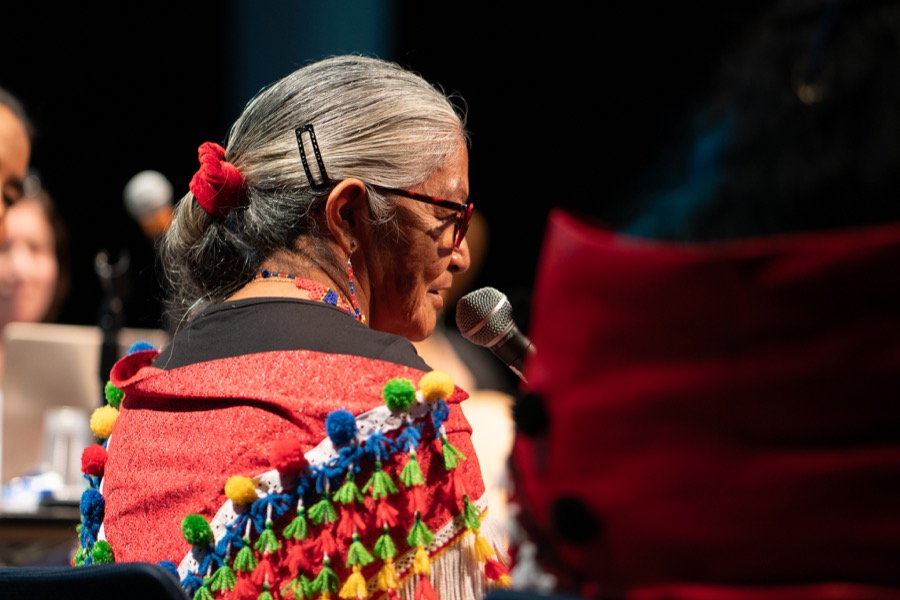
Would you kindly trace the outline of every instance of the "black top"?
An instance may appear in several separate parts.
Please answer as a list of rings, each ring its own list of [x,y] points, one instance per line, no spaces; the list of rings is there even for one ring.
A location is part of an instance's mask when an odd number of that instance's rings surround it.
[[[412,343],[406,338],[396,335],[372,330],[338,308],[321,302],[300,299],[268,297],[245,299],[215,305],[197,317],[183,329],[178,331],[156,360],[154,366],[165,369],[172,369],[200,362],[266,351],[309,350],[337,354],[346,354],[382,360],[427,371],[431,369],[417,353]]]

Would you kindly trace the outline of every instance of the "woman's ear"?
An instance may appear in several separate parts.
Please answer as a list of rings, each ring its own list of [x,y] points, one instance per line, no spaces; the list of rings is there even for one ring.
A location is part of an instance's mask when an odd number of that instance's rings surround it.
[[[327,226],[335,240],[348,256],[352,253],[353,247],[360,236],[359,228],[364,226],[364,212],[367,206],[367,193],[365,185],[360,179],[349,178],[340,181],[330,193],[326,201],[325,210],[325,215]]]

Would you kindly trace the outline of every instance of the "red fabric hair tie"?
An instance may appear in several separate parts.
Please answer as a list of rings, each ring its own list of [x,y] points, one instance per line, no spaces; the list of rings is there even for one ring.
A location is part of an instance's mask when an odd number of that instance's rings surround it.
[[[209,214],[223,218],[233,209],[241,204],[245,196],[246,183],[242,175],[233,164],[225,160],[225,149],[219,144],[212,142],[204,142],[199,148],[198,153],[200,164],[200,168],[191,179],[189,187],[197,201]]]

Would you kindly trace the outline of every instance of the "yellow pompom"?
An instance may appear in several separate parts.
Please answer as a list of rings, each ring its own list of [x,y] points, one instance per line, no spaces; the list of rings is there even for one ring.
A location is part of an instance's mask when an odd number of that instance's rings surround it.
[[[94,410],[90,419],[90,427],[94,435],[100,439],[106,439],[111,435],[113,427],[119,415],[119,410],[108,404]]]
[[[435,401],[439,399],[447,399],[454,391],[455,385],[451,376],[446,372],[437,370],[433,370],[422,377],[419,381],[418,385],[426,401]]]
[[[251,478],[239,475],[236,475],[229,478],[226,483],[224,490],[227,497],[236,505],[241,505],[250,504],[258,499],[256,488]]]

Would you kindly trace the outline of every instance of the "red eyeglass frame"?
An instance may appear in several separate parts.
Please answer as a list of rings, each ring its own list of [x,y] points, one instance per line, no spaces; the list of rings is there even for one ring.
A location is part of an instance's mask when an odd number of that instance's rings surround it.
[[[410,199],[429,204],[456,211],[459,215],[454,225],[454,248],[458,249],[463,241],[469,225],[474,208],[474,203],[470,202],[464,203],[459,203],[441,198],[397,188],[391,188],[369,184],[370,186],[383,191],[403,196]]]

